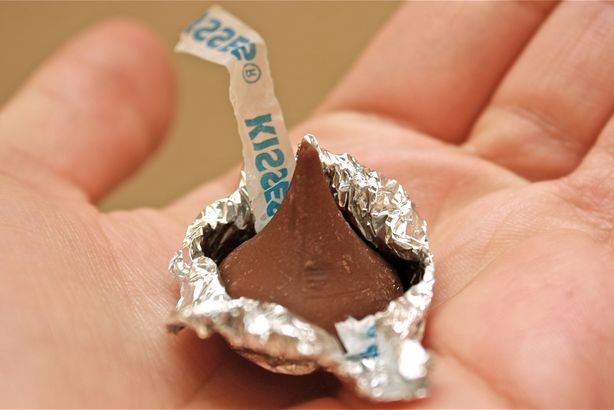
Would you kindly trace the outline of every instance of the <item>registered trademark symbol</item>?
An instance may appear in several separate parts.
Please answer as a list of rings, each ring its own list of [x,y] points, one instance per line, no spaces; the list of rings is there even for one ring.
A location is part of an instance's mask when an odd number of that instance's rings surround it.
[[[250,63],[248,63],[243,66],[242,73],[242,75],[245,81],[250,84],[256,82],[260,79],[261,75],[261,69],[256,64]]]

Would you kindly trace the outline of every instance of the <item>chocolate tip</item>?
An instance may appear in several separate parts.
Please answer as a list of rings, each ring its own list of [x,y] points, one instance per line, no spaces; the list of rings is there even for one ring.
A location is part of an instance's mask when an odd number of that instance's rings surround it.
[[[319,155],[317,150],[314,145],[313,145],[306,140],[304,140],[300,143],[297,158],[306,157],[314,157],[314,156],[319,158]]]

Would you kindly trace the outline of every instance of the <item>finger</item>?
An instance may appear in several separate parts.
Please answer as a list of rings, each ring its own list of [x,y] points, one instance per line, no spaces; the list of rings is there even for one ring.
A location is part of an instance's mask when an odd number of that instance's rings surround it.
[[[403,6],[370,46],[353,69],[325,103],[322,110],[352,110],[372,112],[391,117],[407,123],[421,131],[448,141],[458,142],[465,138],[471,125],[505,72],[555,4],[551,2],[479,2],[471,3],[439,2],[412,2]]]
[[[135,23],[122,20],[112,20],[98,25],[84,32],[68,43],[36,73],[0,114],[0,160],[4,172],[14,174],[43,189],[55,189],[61,185],[58,180],[66,181],[84,192],[90,199],[97,199],[132,172],[159,143],[170,121],[173,102],[173,86],[169,59],[165,50],[149,30]]]
[[[498,163],[530,179],[536,180],[556,178],[568,173],[576,167],[593,142],[614,108],[614,8],[604,2],[573,3],[562,3],[545,23],[507,76],[488,107],[478,121],[467,145],[483,157]]]

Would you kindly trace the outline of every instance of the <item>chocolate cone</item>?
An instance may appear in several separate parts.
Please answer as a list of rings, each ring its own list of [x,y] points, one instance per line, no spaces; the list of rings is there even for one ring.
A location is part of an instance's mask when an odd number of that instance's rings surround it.
[[[336,335],[334,324],[351,316],[357,319],[384,309],[392,299],[399,297],[403,292],[400,280],[394,269],[381,255],[362,240],[343,217],[333,198],[325,179],[317,151],[311,144],[304,142],[300,147],[295,171],[287,195],[274,217],[261,232],[232,251],[220,264],[220,275],[228,293],[235,298],[243,296],[262,301],[278,303],[307,320]]]

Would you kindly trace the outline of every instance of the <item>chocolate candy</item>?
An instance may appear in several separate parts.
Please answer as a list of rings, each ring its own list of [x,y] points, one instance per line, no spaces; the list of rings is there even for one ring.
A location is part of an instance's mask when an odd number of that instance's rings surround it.
[[[351,316],[358,319],[386,308],[390,301],[402,295],[403,291],[399,277],[390,263],[361,239],[344,218],[333,198],[324,176],[317,151],[312,145],[303,142],[299,150],[296,167],[288,192],[276,214],[261,232],[232,251],[219,266],[221,277],[228,293],[235,298],[243,296],[262,301],[278,303],[305,319],[335,334],[334,324]]]

